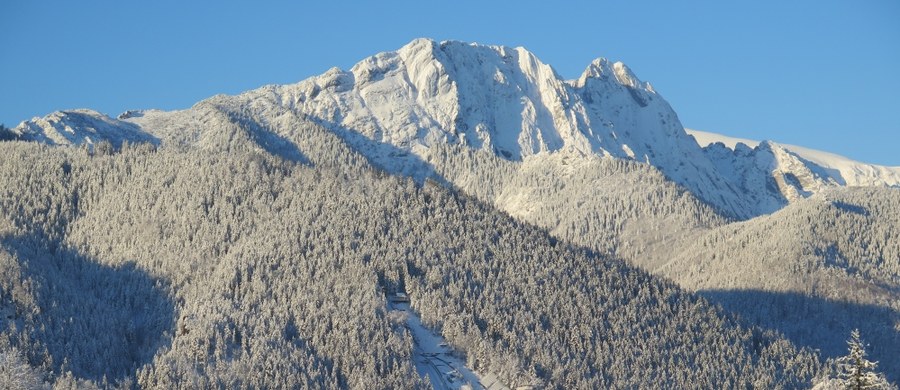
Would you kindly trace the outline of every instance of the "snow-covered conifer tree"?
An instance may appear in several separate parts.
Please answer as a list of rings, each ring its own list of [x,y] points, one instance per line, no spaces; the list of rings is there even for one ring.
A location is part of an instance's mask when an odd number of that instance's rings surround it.
[[[884,377],[875,371],[878,363],[866,359],[867,354],[858,329],[854,329],[851,333],[851,337],[848,341],[848,355],[842,357],[837,361],[839,372],[839,377],[844,388],[850,390],[887,389],[897,388],[888,383]]]

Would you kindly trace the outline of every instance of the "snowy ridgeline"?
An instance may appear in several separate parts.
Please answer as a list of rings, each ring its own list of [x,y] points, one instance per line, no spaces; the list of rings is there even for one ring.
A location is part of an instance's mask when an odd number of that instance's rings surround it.
[[[226,384],[261,387],[300,383],[308,387],[424,387],[411,329],[393,322],[377,286],[402,280],[416,288],[412,303],[428,331],[440,335],[473,372],[488,372],[502,384],[532,383],[571,388],[802,386],[827,373],[851,329],[860,328],[889,379],[899,379],[900,277],[898,191],[888,189],[897,171],[768,142],[749,147],[700,146],[685,133],[665,101],[620,64],[596,60],[577,81],[564,81],[524,49],[417,40],[397,51],[375,55],[347,71],[334,70],[294,85],[268,86],[236,96],[215,96],[183,111],[131,111],[115,119],[87,110],[59,113],[24,123],[0,139],[29,139],[55,145],[90,145],[82,150],[2,142],[0,210],[0,274],[3,345],[23,351],[25,360],[52,381],[133,381],[144,387]],[[699,295],[740,316],[737,320],[710,307]],[[264,366],[304,375],[260,375]],[[666,277],[681,288],[650,276],[635,267]],[[76,334],[92,334],[94,342],[72,341]],[[736,224],[732,221],[778,210],[772,214]],[[59,305],[86,294],[97,298]],[[594,251],[569,248],[567,241]]]
[[[857,161],[835,154],[811,149],[800,146],[769,142],[769,144],[782,149],[804,163],[811,170],[822,172],[823,177],[848,186],[900,186],[900,167],[886,167]],[[729,137],[713,133],[690,129],[685,129],[687,133],[693,136],[697,141],[699,145],[705,148],[713,144],[718,143],[733,151],[746,150],[760,146],[761,142],[752,140]],[[742,142],[747,148],[737,145]]]
[[[625,264],[565,244],[478,201],[432,185],[422,186],[366,168],[338,170],[310,167],[235,146],[229,154],[200,150],[183,152],[139,146],[108,155],[22,143],[3,143],[0,169],[0,253],[3,317],[0,349],[22,351],[21,361],[48,382],[131,382],[143,388],[224,387],[393,388],[431,387],[417,371],[417,341],[426,339],[413,325],[395,322],[380,287],[403,284],[423,325],[443,338],[461,360],[450,363],[468,383],[476,384],[464,370],[493,374],[501,384],[532,384],[569,388],[692,387],[807,386],[824,367],[815,355],[772,333],[742,325],[691,294]],[[304,150],[311,162],[323,157]],[[488,374],[477,380],[486,385]]]
[[[395,51],[380,53],[365,59],[348,70],[335,69],[292,85],[270,85],[234,96],[214,96],[182,111],[131,110],[114,119],[90,110],[62,111],[27,121],[13,129],[14,136],[53,144],[94,144],[106,139],[119,146],[123,141],[161,143],[171,145],[207,145],[211,142],[231,142],[217,134],[228,126],[244,126],[273,152],[298,159],[293,148],[303,146],[294,129],[297,121],[313,121],[341,137],[370,160],[390,172],[422,178],[433,172],[454,169],[429,160],[433,147],[460,146],[515,162],[560,153],[574,160],[609,157],[649,164],[692,194],[732,218],[745,219],[778,210],[785,205],[838,185],[900,185],[900,169],[860,163],[796,147],[765,143],[756,149],[708,146],[705,150],[684,130],[675,112],[649,84],[638,79],[624,64],[599,58],[591,63],[577,80],[564,80],[526,49],[418,39]],[[689,131],[703,143],[710,138],[697,131]]]

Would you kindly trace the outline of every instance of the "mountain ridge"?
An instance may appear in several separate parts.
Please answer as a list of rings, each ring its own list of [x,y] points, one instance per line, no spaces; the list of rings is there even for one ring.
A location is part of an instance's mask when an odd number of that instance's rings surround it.
[[[813,158],[774,142],[728,146],[716,143],[705,147],[680,124],[676,113],[651,85],[638,79],[625,65],[600,58],[592,62],[577,80],[565,80],[526,49],[418,39],[398,50],[371,55],[348,70],[334,69],[294,84],[265,86],[236,95],[215,95],[181,111],[138,110],[125,112],[116,119],[91,111],[51,114],[81,120],[94,130],[73,127],[67,144],[94,144],[97,137],[117,137],[116,131],[155,137],[163,155],[174,149],[209,157],[240,155],[254,172],[269,172],[273,165],[259,163],[259,155],[297,169],[334,170],[344,175],[408,176],[426,189],[436,182],[451,188],[454,196],[469,197],[548,232],[556,240],[581,246],[669,279],[741,315],[749,314],[759,326],[780,328],[785,324],[761,321],[770,306],[787,312],[795,302],[811,302],[818,320],[841,321],[842,325],[812,339],[797,331],[790,337],[814,347],[824,340],[830,345],[828,356],[836,356],[846,326],[868,319],[891,324],[899,310],[872,298],[897,286],[895,263],[854,274],[869,258],[868,248],[881,248],[896,235],[893,220],[886,217],[898,192],[874,187],[865,203],[857,200],[868,193],[845,187],[853,180],[834,177],[835,165],[813,164]],[[40,118],[13,129],[29,139],[47,143]],[[857,293],[864,304],[843,309],[848,320],[837,318],[827,308],[844,304],[837,298]],[[879,326],[860,327],[880,342],[895,340],[898,332]],[[873,281],[889,286],[883,291],[857,288]],[[195,210],[207,210],[209,201],[197,198]],[[742,301],[761,297],[753,311]],[[856,239],[866,235],[880,237],[872,244]],[[827,223],[840,220],[853,231]],[[59,127],[52,124],[45,131],[53,136]],[[541,266],[543,259],[538,257],[527,266]],[[733,250],[728,261],[716,257]],[[858,183],[879,184],[859,176]],[[138,152],[133,148],[122,148],[126,155]],[[112,131],[95,131],[107,123]],[[738,242],[731,239],[737,232],[744,237]],[[444,257],[426,255],[423,262]],[[439,260],[428,267],[448,265]],[[530,277],[512,272],[510,278]],[[413,189],[412,181],[398,179]]]
[[[363,60],[347,71],[335,69],[292,85],[264,87],[233,96],[214,96],[189,109],[195,111],[204,103],[217,102],[252,111],[287,109],[339,132],[352,132],[384,145],[423,157],[427,148],[437,143],[458,143],[489,151],[511,160],[519,160],[528,155],[562,151],[578,154],[596,154],[649,162],[674,180],[733,215],[746,218],[753,214],[727,182],[718,177],[693,141],[684,133],[675,113],[650,85],[642,82],[622,64],[600,59],[593,61],[578,80],[567,81],[525,49],[417,39],[397,51],[381,53]],[[142,117],[125,115],[123,121],[137,125],[147,133],[164,135],[168,130],[156,128]],[[378,149],[368,155],[383,165],[392,165]]]
[[[651,166],[731,218],[746,219],[776,211],[787,204],[819,192],[822,188],[849,184],[878,185],[900,183],[900,173],[869,164],[832,167],[813,163],[775,143],[755,153],[700,145],[681,124],[674,110],[648,82],[641,81],[626,65],[600,57],[592,61],[577,79],[565,80],[527,49],[418,38],[398,49],[367,57],[347,70],[334,68],[294,84],[269,85],[235,95],[217,95],[201,101],[189,109],[176,111],[127,111],[115,119],[83,111],[59,112],[24,122],[13,130],[22,138],[58,144],[94,143],[97,138],[108,138],[117,146],[122,140],[191,145],[204,142],[216,128],[228,127],[235,114],[251,117],[260,131],[250,132],[274,143],[297,143],[288,136],[298,121],[309,120],[332,130],[382,169],[424,180],[442,169],[429,163],[432,148],[439,144],[459,145],[493,154],[516,163],[528,157],[560,153],[576,156],[595,155],[637,161]],[[69,116],[76,116],[84,131],[70,131],[73,126],[58,126]],[[837,175],[831,171],[850,172],[861,167],[877,173],[875,180],[871,174]],[[121,135],[117,136],[110,128],[121,128]],[[285,115],[297,117],[285,121]]]
[[[842,185],[855,186],[869,186],[873,185],[894,186],[900,184],[900,166],[888,166],[857,161],[834,153],[812,149],[800,146],[781,143],[776,141],[760,141],[731,137],[715,133],[685,128],[686,132],[695,137],[700,147],[708,147],[719,142],[730,150],[735,151],[744,148],[737,145],[742,144],[752,149],[763,143],[767,143],[783,149],[795,155],[803,161],[806,166],[815,165],[822,169],[830,171],[827,175]]]

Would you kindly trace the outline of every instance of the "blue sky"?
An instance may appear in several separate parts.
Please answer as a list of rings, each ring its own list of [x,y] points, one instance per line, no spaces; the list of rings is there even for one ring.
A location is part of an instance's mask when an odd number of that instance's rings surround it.
[[[347,3],[327,2],[203,2],[165,0],[148,2],[124,1],[2,1],[0,7],[0,122],[12,127],[25,119],[62,109],[93,108],[114,116],[127,109],[149,108],[180,109],[217,93],[232,94],[271,83],[293,83],[336,66],[347,68],[368,55],[398,48],[418,36],[527,47],[566,78],[576,78],[592,59],[602,56],[627,63],[642,80],[649,81],[672,104],[685,126],[743,138],[768,139],[830,151],[868,162],[900,166],[900,72],[900,2],[893,0],[834,1],[587,1],[583,2],[393,1]]]

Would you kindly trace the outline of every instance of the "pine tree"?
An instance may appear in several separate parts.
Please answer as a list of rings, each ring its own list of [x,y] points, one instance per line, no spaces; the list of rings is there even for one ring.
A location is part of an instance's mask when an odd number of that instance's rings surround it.
[[[7,350],[0,352],[0,388],[14,390],[20,389],[25,390],[37,389],[41,388],[41,381],[39,372],[27,364],[21,352],[17,348],[12,348]]]
[[[851,333],[850,340],[847,341],[848,345],[848,355],[838,359],[839,377],[844,388],[850,390],[889,389],[893,388],[886,380],[883,376],[879,375],[875,370],[877,367],[878,362],[873,362],[866,359],[867,353],[864,348],[865,346],[860,337],[859,330],[855,328]]]

